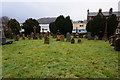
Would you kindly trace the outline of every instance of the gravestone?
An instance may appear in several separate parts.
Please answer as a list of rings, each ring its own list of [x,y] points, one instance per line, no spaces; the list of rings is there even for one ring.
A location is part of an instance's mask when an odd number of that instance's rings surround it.
[[[60,41],[61,35],[57,35],[57,37],[56,41]]]
[[[44,36],[44,44],[49,44],[49,39],[47,35],[45,38]]]
[[[4,32],[1,28],[0,33],[0,35],[3,35],[1,36],[0,37],[0,44],[5,44],[6,42],[6,38],[4,34]]]
[[[81,39],[78,39],[78,43],[81,43]]]
[[[54,37],[52,38],[57,38],[57,35],[55,34],[51,35]]]
[[[59,30],[58,30],[57,34],[56,32],[57,37],[56,41],[60,41],[60,37],[61,37]]]
[[[79,38],[79,34],[77,32],[75,35],[75,38]]]
[[[36,35],[34,33],[33,38],[34,40],[38,39]]]
[[[110,37],[109,40],[110,46],[115,46],[115,42],[116,36],[114,35]]]
[[[33,39],[34,33],[33,32],[30,34],[31,38],[32,39]]]
[[[2,28],[0,28],[0,36],[1,34],[0,39],[0,45],[11,44],[14,42],[10,40],[6,40],[6,38],[4,34],[4,32]]]
[[[116,29],[116,33],[115,34],[116,36],[114,48],[116,51],[120,51],[120,23],[119,23]]]
[[[25,40],[25,34],[22,34],[22,39]]]
[[[33,29],[34,29],[34,33],[33,38],[34,40],[38,39],[37,35],[36,34],[36,28],[38,27],[34,26]]]
[[[60,37],[60,41],[64,41],[64,37],[65,39],[64,35],[61,35]]]
[[[117,51],[120,51],[120,38],[116,38],[115,43],[114,49]]]
[[[91,32],[88,32],[87,35],[88,40],[93,40],[93,37],[91,36]]]
[[[28,40],[32,39],[31,38],[31,35],[28,35]]]
[[[74,44],[75,42],[74,38],[71,39],[71,44]]]
[[[71,40],[71,34],[68,32],[66,35],[66,42],[70,42]]]
[[[42,40],[42,34],[39,34],[39,39]]]
[[[19,41],[19,36],[17,35],[15,35],[15,41]]]
[[[94,38],[95,41],[99,39],[99,38],[96,34]]]

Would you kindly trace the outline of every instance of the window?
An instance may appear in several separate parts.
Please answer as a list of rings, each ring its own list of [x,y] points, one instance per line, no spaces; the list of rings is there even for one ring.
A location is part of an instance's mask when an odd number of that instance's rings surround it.
[[[78,25],[81,27],[83,27],[83,25]]]

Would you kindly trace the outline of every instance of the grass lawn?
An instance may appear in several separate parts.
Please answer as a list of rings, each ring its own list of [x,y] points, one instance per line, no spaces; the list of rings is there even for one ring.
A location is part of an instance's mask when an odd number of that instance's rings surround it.
[[[13,42],[13,44],[7,45],[3,45],[2,48],[2,73],[4,78],[51,78],[49,77],[56,78],[118,78],[118,55],[120,52],[114,51],[113,47],[109,45],[109,43],[108,42],[100,41],[101,40],[98,41],[82,39],[82,43],[80,44],[74,43],[76,44],[72,44],[69,42],[64,42],[56,41],[56,39],[50,38],[50,44],[45,44],[44,45],[43,40],[23,40],[21,39],[18,41]],[[77,39],[75,39],[76,41],[77,43]]]

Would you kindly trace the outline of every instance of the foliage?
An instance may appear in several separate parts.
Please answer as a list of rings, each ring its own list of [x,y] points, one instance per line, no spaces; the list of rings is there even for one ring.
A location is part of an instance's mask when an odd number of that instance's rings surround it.
[[[7,24],[8,28],[10,28],[14,34],[19,34],[19,32],[21,28],[19,22],[15,19],[10,19]]]
[[[58,33],[57,32],[57,28],[55,22],[53,22],[49,24],[50,32],[52,32],[54,34]]]
[[[75,43],[76,44],[72,44],[68,42],[57,42],[56,39],[54,39],[50,37],[50,42],[52,42],[48,45],[43,43],[44,40],[24,40],[20,39],[20,41],[17,41],[10,45],[3,45],[2,48],[2,56],[3,54],[2,61],[2,68],[3,78],[117,78],[119,77],[118,66],[119,52],[114,51],[113,49],[114,48],[110,46],[108,42],[106,42],[98,40],[97,42],[93,40],[89,41],[85,39],[81,39],[83,43],[79,44]],[[77,42],[77,39],[75,39],[75,42]]]
[[[25,31],[26,36],[27,35],[32,33],[33,32],[34,34],[34,30],[33,27],[36,26],[36,33],[40,33],[40,29],[39,22],[37,20],[31,18],[27,19],[23,24],[23,27],[22,27]]]
[[[63,15],[59,15],[61,16],[58,16],[56,20],[54,21],[56,22],[50,23],[50,26],[49,27],[51,32],[55,34],[59,31],[61,34],[66,35],[67,32],[72,33],[73,25],[72,26],[72,21],[70,20],[70,16],[67,16],[65,19]]]
[[[90,31],[93,37],[96,35],[100,37],[101,39],[103,36],[103,35],[105,27],[106,20],[103,14],[102,13],[98,13],[93,19],[92,21],[89,21],[86,27],[87,27],[87,30],[89,33]]]
[[[107,27],[108,37],[109,37],[115,34],[115,31],[117,27],[117,22],[118,24],[117,19],[117,18],[115,14],[112,14],[107,20]]]

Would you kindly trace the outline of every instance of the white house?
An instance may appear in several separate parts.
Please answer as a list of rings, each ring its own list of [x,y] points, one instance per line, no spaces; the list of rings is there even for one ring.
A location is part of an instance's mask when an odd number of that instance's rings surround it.
[[[42,27],[41,28],[40,32],[50,32],[49,28],[49,24],[40,24],[38,25]]]
[[[86,29],[86,24],[88,24],[84,21],[85,22],[81,21],[74,21],[73,24],[73,28],[72,33],[86,33],[87,32]]]

